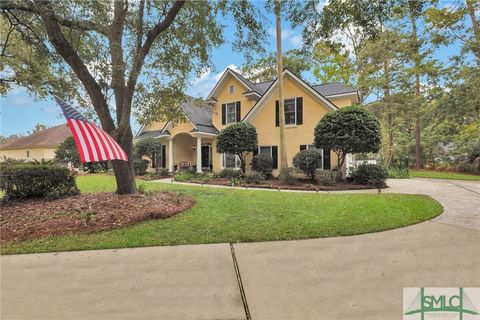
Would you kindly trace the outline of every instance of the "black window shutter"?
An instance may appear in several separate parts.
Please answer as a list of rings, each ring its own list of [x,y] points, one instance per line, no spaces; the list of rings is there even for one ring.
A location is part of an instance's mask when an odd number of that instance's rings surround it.
[[[226,104],[222,104],[222,125],[225,125],[226,123]]]
[[[162,145],[162,165],[161,163],[162,168],[166,168],[166,145]]]
[[[275,116],[275,126],[278,127],[279,127],[279,102],[277,99],[276,103]]]
[[[306,145],[300,145],[300,151],[306,150]]]
[[[297,97],[296,100],[296,107],[297,105],[296,112],[296,116],[297,120],[296,124],[299,125],[303,124],[303,97]]]
[[[272,168],[274,169],[278,169],[278,147],[276,146],[272,146],[272,157],[273,163]]]
[[[241,120],[241,103],[242,102],[238,101],[236,103],[236,122],[240,122]]]
[[[324,153],[323,164],[324,170],[330,170],[331,166],[330,165],[330,150],[328,150],[324,149]]]

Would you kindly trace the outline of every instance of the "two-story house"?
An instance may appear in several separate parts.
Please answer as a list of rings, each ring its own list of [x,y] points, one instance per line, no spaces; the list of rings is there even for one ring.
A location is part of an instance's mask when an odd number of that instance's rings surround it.
[[[194,166],[198,173],[207,170],[219,171],[225,168],[239,168],[239,162],[234,155],[216,153],[216,137],[221,130],[233,122],[248,121],[256,127],[258,136],[258,153],[270,154],[274,161],[274,175],[278,174],[278,169],[281,165],[279,154],[279,135],[278,80],[259,83],[253,83],[235,71],[227,69],[207,97],[206,105],[201,107],[195,105],[192,98],[181,105],[188,121],[175,125],[168,122],[156,122],[141,128],[135,139],[154,137],[160,139],[163,145],[162,152],[159,153],[155,162],[157,166],[168,168],[170,172],[183,167]],[[315,126],[326,113],[359,102],[358,90],[339,83],[331,83],[311,86],[286,68],[284,72],[285,116],[288,165],[291,166],[293,157],[300,151],[313,146],[313,134]],[[333,169],[337,162],[335,154],[329,150],[320,150],[323,156],[322,169]]]

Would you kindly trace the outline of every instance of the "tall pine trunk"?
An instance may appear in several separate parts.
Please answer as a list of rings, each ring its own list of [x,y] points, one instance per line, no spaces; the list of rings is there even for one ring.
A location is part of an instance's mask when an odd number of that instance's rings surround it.
[[[415,123],[414,127],[415,143],[415,169],[422,169],[421,140],[421,118],[420,120],[421,114],[420,110],[422,102],[420,98],[421,94],[420,87],[420,63],[421,65],[420,56],[420,51],[417,32],[416,16],[411,12],[412,36],[414,44],[414,50],[415,78],[415,99],[418,104],[415,114]]]
[[[280,164],[281,162],[280,170],[284,171],[288,170],[287,153],[286,141],[285,118],[284,108],[283,75],[283,60],[282,56],[281,33],[281,28],[280,5],[280,0],[275,0],[276,31],[277,64],[278,81],[279,91],[279,117],[280,139]],[[283,174],[279,177],[286,177]]]

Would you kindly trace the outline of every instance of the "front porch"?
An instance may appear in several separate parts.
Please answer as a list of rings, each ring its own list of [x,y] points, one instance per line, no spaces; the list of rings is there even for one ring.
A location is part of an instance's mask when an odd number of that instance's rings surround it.
[[[199,173],[206,171],[211,171],[213,168],[213,157],[215,145],[216,135],[196,132],[183,132],[172,136],[165,136],[159,138],[164,146],[165,151],[161,153],[164,158],[162,161],[156,163],[163,163],[170,173],[186,170],[192,168]]]

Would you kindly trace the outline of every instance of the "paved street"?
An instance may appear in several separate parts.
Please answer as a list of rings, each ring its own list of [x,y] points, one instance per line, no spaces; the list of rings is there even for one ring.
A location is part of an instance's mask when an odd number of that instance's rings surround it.
[[[430,221],[395,230],[356,236],[306,240],[239,244],[233,245],[233,254],[229,244],[163,247],[5,256],[1,256],[1,319],[246,319],[248,315],[252,319],[402,319],[402,287],[438,286],[457,287],[480,286],[480,182],[425,179],[389,180],[390,188],[384,192],[429,194],[444,206],[444,214]]]

